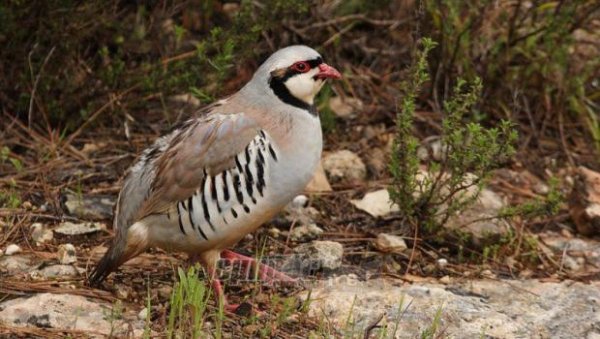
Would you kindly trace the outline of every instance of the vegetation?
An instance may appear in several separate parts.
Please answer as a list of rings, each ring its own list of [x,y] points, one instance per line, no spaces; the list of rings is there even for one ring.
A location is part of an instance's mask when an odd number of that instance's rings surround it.
[[[516,155],[515,145],[518,139],[513,123],[507,120],[500,120],[496,127],[487,128],[472,120],[477,116],[473,111],[480,98],[482,86],[481,80],[477,77],[471,85],[462,79],[458,79],[451,95],[443,104],[442,129],[440,139],[440,150],[438,155],[429,157],[424,161],[427,171],[422,170],[418,152],[420,143],[413,135],[416,100],[423,86],[430,80],[428,72],[428,56],[437,44],[429,38],[423,38],[422,47],[417,53],[414,64],[409,73],[409,80],[403,84],[404,94],[400,102],[396,119],[396,132],[391,154],[390,171],[393,182],[389,189],[392,202],[398,205],[402,220],[413,227],[415,234],[433,235],[435,239],[466,240],[460,229],[448,229],[443,227],[451,217],[465,210],[476,202],[481,191],[491,177],[494,170]],[[537,217],[556,214],[563,199],[558,189],[556,180],[551,180],[552,188],[544,199],[538,199],[502,209],[493,217],[498,219],[523,218],[530,220]],[[495,260],[501,246],[515,243],[510,235],[498,243],[482,249],[483,258],[489,258],[491,250]],[[516,253],[520,249],[513,248]]]
[[[418,54],[411,75],[411,81],[405,84],[405,94],[399,107],[396,125],[396,136],[392,150],[390,169],[394,183],[390,190],[390,197],[400,208],[400,212],[409,224],[421,225],[430,232],[437,230],[454,214],[464,209],[475,201],[492,170],[515,154],[514,145],[517,139],[517,134],[509,121],[504,120],[500,122],[498,127],[486,128],[475,122],[465,122],[466,116],[478,100],[482,84],[477,78],[470,87],[465,90],[466,82],[459,78],[454,89],[454,95],[444,103],[445,116],[442,121],[441,150],[439,161],[431,159],[427,165],[428,173],[421,172],[419,158],[417,154],[419,143],[412,135],[416,98],[425,82],[429,79],[427,72],[427,56],[436,44],[426,37],[423,41],[423,48]]]
[[[541,231],[575,232],[563,197],[569,190],[570,168],[582,165],[600,172],[600,2],[592,0],[417,0],[351,0],[347,1],[247,0],[135,1],[9,0],[0,2],[0,242],[0,251],[10,244],[18,244],[26,251],[35,250],[38,258],[54,258],[59,237],[46,244],[32,242],[30,225],[37,222],[49,227],[77,217],[67,215],[63,200],[69,192],[82,201],[89,195],[117,196],[120,177],[144,146],[204,105],[238,90],[267,56],[280,47],[299,43],[313,47],[345,75],[341,81],[326,85],[317,101],[328,152],[348,148],[368,163],[368,182],[334,182],[334,193],[311,196],[311,206],[323,213],[313,216],[323,230],[322,240],[344,240],[344,263],[357,268],[373,255],[391,277],[406,273],[432,278],[461,276],[486,270],[512,277],[523,271],[535,278],[583,278],[562,268],[564,255],[540,246]],[[152,251],[149,255],[173,260],[146,260],[122,269],[124,274],[112,276],[116,284],[130,286],[133,297],[106,314],[115,334],[133,300],[144,300],[147,311],[145,336],[187,337],[222,336],[240,332],[250,336],[366,337],[350,309],[345,324],[333,325],[325,315],[309,316],[310,295],[300,307],[295,297],[251,283],[227,288],[235,300],[237,291],[270,311],[243,319],[225,316],[198,269],[178,269],[174,276],[172,264],[182,258]],[[509,203],[488,219],[511,221],[507,231],[475,246],[470,232],[445,227],[449,219],[473,205],[485,185],[501,193]],[[278,219],[238,245],[250,253],[287,254],[294,245],[290,237],[273,240],[269,228],[277,228],[280,236],[290,225]],[[400,207],[397,214],[377,219],[354,209],[348,202],[377,187],[388,186],[391,199]],[[372,250],[373,237],[382,232],[397,234],[413,241],[409,253],[379,253]],[[401,300],[395,323],[374,323],[370,336],[382,337],[399,332],[408,303]],[[75,243],[79,255],[93,257],[93,248],[107,242],[108,235],[100,232]],[[352,97],[363,107],[349,117],[337,116],[329,100]],[[530,183],[495,182],[502,170],[514,177],[525,173],[548,185],[546,190],[535,191]],[[429,338],[444,336],[441,306],[429,326],[414,335]],[[76,278],[52,283],[52,287],[67,283],[81,295],[92,296],[94,292]],[[3,289],[16,291],[23,282],[10,276],[2,280]],[[422,155],[429,138],[437,138],[438,153]],[[158,295],[157,286],[174,286],[171,294]],[[135,279],[148,273],[147,290]]]

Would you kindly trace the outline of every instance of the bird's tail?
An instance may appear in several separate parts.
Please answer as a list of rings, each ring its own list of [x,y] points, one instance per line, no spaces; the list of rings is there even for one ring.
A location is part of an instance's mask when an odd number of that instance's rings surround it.
[[[119,246],[118,242],[114,242],[107,251],[101,259],[88,277],[88,281],[90,286],[98,286],[108,275],[114,271],[125,261],[124,256],[123,246]]]

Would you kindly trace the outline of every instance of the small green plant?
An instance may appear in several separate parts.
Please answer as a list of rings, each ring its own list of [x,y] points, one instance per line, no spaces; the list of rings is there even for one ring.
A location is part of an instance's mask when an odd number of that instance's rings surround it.
[[[8,147],[4,146],[0,149],[0,164],[5,164],[3,163],[9,162],[16,171],[19,172],[23,169],[23,165],[21,161],[17,158],[11,156],[11,151]]]
[[[578,37],[587,32],[594,33],[594,21],[599,9],[596,3],[588,0],[516,2],[509,6],[499,6],[498,2],[487,0],[443,1],[423,0],[422,5],[427,15],[422,16],[423,33],[432,36],[442,44],[431,61],[436,72],[432,86],[434,100],[440,101],[451,93],[449,85],[458,77],[472,78],[476,76],[481,77],[486,85],[482,93],[482,105],[489,117],[510,117],[515,121],[535,124],[543,118],[547,127],[535,130],[552,138],[552,129],[561,126],[569,119],[577,119],[581,126],[588,129],[588,136],[600,152],[600,138],[597,121],[597,107],[598,87],[592,84],[597,79],[600,62],[596,52],[585,52],[582,47],[588,43]]]
[[[123,311],[124,309],[121,301],[117,299],[117,301],[113,303],[113,305],[111,309],[105,313],[105,317],[106,319],[110,324],[111,329],[109,334],[108,337],[113,337],[114,333],[117,328],[119,320],[121,320],[123,315]]]
[[[426,329],[422,331],[421,335],[421,339],[431,339],[435,338],[438,333],[439,328],[441,323],[441,319],[443,307],[440,305],[437,310],[432,321],[432,322]]]
[[[417,53],[416,62],[411,71],[411,79],[403,85],[405,94],[397,111],[396,132],[390,166],[393,182],[390,192],[391,200],[400,206],[400,210],[405,220],[413,226],[422,225],[424,230],[432,234],[444,225],[451,216],[472,204],[477,198],[491,171],[515,153],[514,144],[517,139],[517,134],[510,122],[504,120],[499,122],[497,127],[486,128],[478,123],[468,121],[467,116],[478,100],[482,86],[481,80],[476,79],[470,84],[461,79],[457,80],[453,96],[445,101],[441,140],[442,154],[439,160],[428,160],[428,173],[420,172],[417,151],[419,143],[412,135],[413,121],[417,98],[423,86],[429,79],[427,68],[427,56],[437,43],[425,37],[422,42],[422,49]]]
[[[203,281],[198,278],[196,267],[191,267],[186,273],[182,268],[178,268],[179,281],[173,290],[170,300],[170,308],[167,326],[167,338],[191,337],[198,338],[202,332],[202,327],[206,313],[207,306],[210,295],[207,290]],[[220,327],[218,327],[219,331],[214,334],[220,336]],[[217,316],[217,321],[223,318]]]

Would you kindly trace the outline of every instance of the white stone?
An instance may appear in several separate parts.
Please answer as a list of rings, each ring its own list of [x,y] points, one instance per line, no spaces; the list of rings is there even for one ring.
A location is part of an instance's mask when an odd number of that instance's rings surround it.
[[[360,200],[351,200],[352,205],[353,205],[359,209],[364,211],[374,217],[380,217],[385,216],[391,213],[400,211],[398,205],[391,203],[389,193],[387,189],[380,190],[368,193]]]
[[[347,180],[352,181],[361,181],[365,179],[367,171],[366,166],[360,157],[354,153],[348,150],[341,150],[325,155],[323,159],[323,167],[330,180],[335,181]]]
[[[78,223],[66,222],[62,222],[58,227],[54,229],[54,232],[65,235],[80,235],[92,233],[100,231],[106,229],[106,226],[104,224],[95,222]]]
[[[5,250],[4,255],[9,256],[22,252],[22,251],[21,247],[15,244],[11,244],[7,246]]]
[[[43,224],[39,223],[35,223],[31,225],[32,231],[32,239],[37,243],[35,244],[40,244],[48,242],[52,240],[53,238],[53,232],[45,227]]]
[[[71,244],[61,244],[58,249],[58,259],[61,264],[65,265],[72,264],[78,261],[77,260],[77,259],[75,247]]]
[[[439,258],[436,263],[438,268],[441,269],[445,269],[447,267],[448,263],[447,259],[443,258]]]
[[[148,315],[148,310],[145,306],[138,314],[138,319],[142,320],[146,320]]]
[[[380,233],[374,241],[374,246],[379,250],[383,252],[393,252],[398,253],[403,251],[407,249],[407,245],[405,241],[402,237],[395,235],[383,233]]]
[[[292,200],[292,204],[291,202],[293,208],[305,208],[307,205],[309,200],[307,196],[305,195],[298,195]]]

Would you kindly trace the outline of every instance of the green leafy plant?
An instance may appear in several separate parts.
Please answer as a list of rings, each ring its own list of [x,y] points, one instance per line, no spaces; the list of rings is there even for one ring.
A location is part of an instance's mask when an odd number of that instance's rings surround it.
[[[417,97],[422,87],[429,79],[427,68],[427,56],[437,43],[427,38],[422,41],[422,49],[418,52],[415,64],[410,73],[412,78],[403,85],[405,94],[401,101],[396,120],[396,134],[393,146],[390,169],[393,179],[390,195],[392,201],[399,205],[402,216],[412,225],[423,225],[426,231],[432,232],[438,229],[455,213],[466,208],[475,201],[492,170],[515,153],[514,144],[517,138],[516,132],[509,121],[501,121],[497,127],[486,128],[478,123],[466,121],[467,115],[478,100],[482,86],[481,80],[477,79],[470,85],[462,79],[458,80],[454,89],[454,95],[444,103],[444,114],[441,139],[442,153],[439,161],[431,159],[428,163],[428,172],[420,172],[417,151],[419,143],[412,135],[413,123]]]
[[[204,282],[199,279],[197,275],[197,271],[195,267],[191,267],[186,273],[182,268],[178,268],[179,281],[174,288],[170,300],[170,308],[167,326],[167,338],[173,338],[190,336],[194,338],[199,337],[202,332],[203,325],[208,303],[210,296]]]
[[[584,0],[558,1],[516,1],[511,4],[488,0],[443,1],[423,0],[423,6],[426,14],[421,18],[423,33],[441,42],[431,60],[434,72],[432,88],[434,101],[440,106],[443,99],[451,96],[453,79],[481,77],[485,85],[482,92],[482,107],[489,118],[497,119],[507,117],[550,137],[555,137],[552,133],[560,133],[567,121],[575,119],[588,130],[588,135],[600,152],[600,141],[597,120],[599,90],[592,82],[599,76],[600,62],[597,53],[586,50],[587,40],[593,40],[594,20],[600,9],[596,2]],[[537,127],[540,120],[545,120],[549,128]]]

